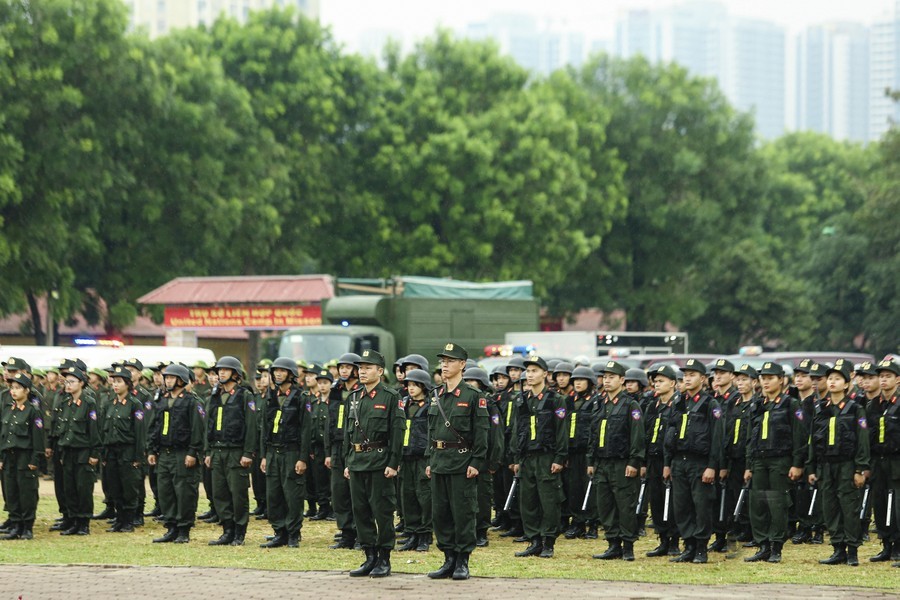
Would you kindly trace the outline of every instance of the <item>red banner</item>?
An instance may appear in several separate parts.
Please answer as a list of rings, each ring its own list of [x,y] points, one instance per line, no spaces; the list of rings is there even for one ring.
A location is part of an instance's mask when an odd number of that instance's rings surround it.
[[[322,325],[321,306],[243,306],[221,307],[165,307],[164,325],[171,328],[188,329],[229,328],[234,329],[286,329],[298,327]]]

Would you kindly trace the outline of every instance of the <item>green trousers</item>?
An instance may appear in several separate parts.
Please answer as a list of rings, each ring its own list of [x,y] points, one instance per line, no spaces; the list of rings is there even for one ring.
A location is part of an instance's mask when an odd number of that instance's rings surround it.
[[[211,455],[212,487],[215,507],[220,520],[224,523],[228,522],[243,526],[247,524],[249,519],[249,501],[250,467],[242,467],[240,463],[243,453],[242,448],[221,448],[213,447]]]
[[[753,536],[756,542],[777,542],[782,543],[787,539],[789,515],[791,504],[790,491],[794,485],[788,476],[792,460],[790,456],[782,457],[759,459],[754,464],[749,495],[750,505],[750,519]]]
[[[714,484],[702,483],[702,475],[707,465],[706,458],[698,458],[685,455],[675,455],[672,464],[672,494],[675,519],[682,538],[686,540],[693,539],[705,542],[711,537],[715,510],[716,488]]]
[[[364,547],[389,550],[394,548],[396,535],[394,528],[394,515],[396,508],[396,485],[394,479],[385,477],[383,470],[376,471],[350,471],[350,487],[353,515],[359,543]]]
[[[628,463],[627,459],[603,459],[597,464],[594,479],[596,494],[597,512],[607,540],[620,540],[633,543],[638,537],[638,520],[636,512],[640,481],[638,477],[625,477],[625,470]]]
[[[308,463],[309,457],[301,457],[299,449],[279,448],[269,448],[266,458],[266,477],[267,511],[270,524],[276,531],[285,530],[290,534],[296,533],[301,530],[303,522],[303,508],[307,490],[306,474],[300,475],[296,473],[296,461],[303,460]]]
[[[432,512],[436,544],[441,551],[470,553],[475,549],[477,510],[477,480],[467,478],[465,473],[451,474],[440,474],[432,473],[431,483],[433,508]]]
[[[157,465],[157,480],[160,508],[165,523],[170,526],[187,527],[193,527],[199,495],[199,485],[202,475],[199,459],[195,467],[190,468],[186,467],[185,462],[188,450],[163,447],[160,452]]]
[[[863,494],[863,490],[854,486],[853,481],[855,469],[853,459],[838,462],[822,463],[818,477],[819,490],[822,500],[824,521],[832,544],[845,544],[855,547],[861,546],[862,541],[861,521],[859,516]]]
[[[132,515],[136,516],[138,508],[141,487],[143,483],[143,467],[141,463],[143,457],[134,458],[133,445],[120,446],[107,446],[104,469],[107,480],[108,498],[118,510],[131,511]],[[139,462],[139,467],[134,467],[135,461]]]
[[[330,481],[332,508],[335,514],[337,527],[341,530],[354,530],[354,526],[350,490],[350,484],[348,479],[343,476],[345,467],[341,447],[333,445],[331,455]]]
[[[551,537],[555,539],[558,534],[561,518],[561,506],[563,499],[561,473],[551,473],[554,456],[548,453],[539,454],[529,454],[523,457],[520,464],[519,503],[525,536],[532,539],[539,537]]]
[[[89,465],[90,450],[86,448],[78,448],[62,447],[61,452],[63,486],[66,499],[65,504],[70,518],[90,518],[93,513],[93,490],[96,479],[96,467]]]
[[[425,473],[427,463],[425,457],[403,457],[400,474],[401,505],[406,531],[415,534],[430,534],[432,530],[432,502],[431,483]]]
[[[7,498],[6,503],[10,521],[17,523],[22,523],[34,520],[38,500],[39,470],[31,470],[27,467],[33,454],[32,450],[8,449],[3,453],[3,480]]]

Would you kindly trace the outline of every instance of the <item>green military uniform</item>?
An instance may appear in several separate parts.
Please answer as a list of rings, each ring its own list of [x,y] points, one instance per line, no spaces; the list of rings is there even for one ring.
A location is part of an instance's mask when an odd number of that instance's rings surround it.
[[[331,388],[329,399],[329,418],[326,432],[325,447],[331,461],[330,478],[331,499],[337,527],[341,532],[341,539],[332,548],[352,549],[356,541],[356,533],[353,518],[349,479],[344,477],[345,462],[343,452],[343,444],[349,404],[348,397],[359,390],[361,386],[354,380],[348,382],[341,381]],[[357,360],[359,356],[353,355],[343,360]]]
[[[402,461],[399,475],[401,486],[401,503],[406,531],[411,534],[409,539],[399,550],[427,549],[431,542],[433,517],[431,482],[426,474],[427,461],[426,456],[429,442],[428,431],[430,402],[426,396],[420,403],[410,397],[404,399],[407,422],[402,451]]]
[[[604,559],[623,558],[627,560],[634,560],[633,545],[638,537],[639,524],[636,512],[640,481],[637,475],[645,460],[646,453],[643,417],[639,403],[622,388],[614,398],[608,394],[602,403],[597,406],[592,431],[591,463],[594,468],[594,484],[596,488],[598,514],[610,547],[607,551],[594,557]],[[624,377],[626,369],[616,361],[608,361],[603,371]],[[626,477],[626,470],[629,466],[635,470],[634,476]]]
[[[223,527],[223,535],[213,545],[224,545],[233,543],[236,539],[243,543],[249,518],[250,466],[241,465],[242,458],[251,462],[258,448],[258,434],[256,397],[252,389],[236,382],[230,391],[220,385],[210,399],[207,425],[207,452],[210,459],[214,503]]]
[[[313,500],[318,504],[318,511],[310,520],[324,520],[332,512],[330,497],[330,479],[328,470],[325,465],[326,450],[325,442],[329,416],[329,406],[327,396],[315,394],[310,397],[312,428],[311,434],[310,463],[311,489],[314,495]],[[317,377],[327,374],[328,378],[332,378],[327,369],[322,369]]]
[[[10,406],[4,405],[0,427],[0,461],[3,467],[2,473],[8,514],[13,527],[4,539],[32,539],[32,532],[38,500],[39,473],[38,466],[44,451],[44,436],[42,413],[31,401],[34,397],[29,393],[29,398],[20,405],[14,401]],[[23,374],[19,374],[11,380],[17,383],[30,392],[32,388],[30,380]]]
[[[487,407],[490,424],[488,449],[486,470],[478,472],[477,483],[478,514],[476,528],[477,546],[488,546],[487,531],[490,526],[493,495],[493,480],[496,473],[505,468],[504,459],[505,450],[504,446],[505,428],[501,417],[499,408],[494,402],[488,401]]]
[[[138,517],[140,492],[143,482],[143,470],[147,438],[144,406],[140,400],[137,390],[131,388],[123,399],[116,397],[108,405],[103,419],[104,427],[102,436],[104,445],[103,460],[108,483],[109,499],[116,508],[116,521],[110,531],[133,531],[133,521]],[[130,373],[119,365],[111,375],[132,381]]]
[[[705,563],[707,559],[707,544],[713,530],[716,491],[714,483],[703,483],[702,478],[704,471],[711,468],[716,474],[723,463],[722,457],[724,426],[721,408],[708,392],[701,390],[691,396],[685,395],[678,398],[671,410],[664,455],[665,466],[671,468],[673,505],[675,518],[680,533],[685,542],[685,550],[674,561]],[[690,358],[681,369],[685,371],[692,370],[705,375],[707,370],[701,361]]]
[[[670,505],[667,512],[665,493],[666,483],[663,477],[664,457],[664,444],[671,415],[672,407],[677,401],[680,392],[674,390],[666,402],[660,395],[648,405],[644,420],[645,424],[646,458],[647,465],[646,476],[646,494],[653,524],[660,541],[659,545],[647,553],[647,557],[655,557],[678,553],[678,540],[679,534],[675,521],[670,498]],[[658,369],[656,376],[665,378],[677,382],[677,374],[674,367],[667,365]]]
[[[569,424],[565,398],[547,387],[536,393],[532,390],[524,393],[518,398],[514,411],[517,460],[519,467],[519,495],[524,534],[532,541],[528,548],[516,556],[529,556],[541,554],[551,558],[561,520],[561,505],[564,499],[560,472],[552,473],[552,465],[564,465],[568,454],[568,442]],[[526,368],[534,364],[547,372],[547,363],[540,357],[524,361]]]
[[[573,372],[573,379],[585,379],[588,383],[588,389],[582,393],[573,392],[567,399],[567,411],[570,418],[567,467],[563,472],[562,477],[566,500],[567,514],[571,516],[571,522],[565,533],[566,540],[585,536],[585,528],[589,519],[593,522],[592,516],[596,517],[596,506],[588,506],[586,510],[582,511],[583,501],[588,482],[587,470],[593,414],[597,404],[597,398],[593,391],[595,380],[592,373],[588,375],[583,372],[588,367],[577,367],[578,373]],[[591,495],[596,498],[592,485]]]
[[[754,541],[759,544],[759,551],[753,556],[746,559],[750,562],[762,561],[779,562],[781,558],[781,549],[788,535],[788,519],[790,504],[790,491],[793,486],[788,474],[791,468],[803,469],[808,451],[808,430],[800,402],[785,392],[773,399],[763,396],[754,403],[751,420],[751,431],[746,450],[746,470],[751,473],[750,488],[750,518]],[[778,363],[765,362],[759,372],[760,376],[772,375],[782,378],[785,371]]]
[[[870,440],[864,407],[846,396],[836,404],[830,395],[818,405],[812,424],[809,462],[810,472],[816,476],[822,501],[824,518],[835,553],[822,564],[858,563],[857,549],[862,543],[860,512],[863,494],[863,490],[854,485],[854,474],[859,475],[870,468]],[[849,383],[852,365],[843,359],[838,359],[826,373],[838,372]]]

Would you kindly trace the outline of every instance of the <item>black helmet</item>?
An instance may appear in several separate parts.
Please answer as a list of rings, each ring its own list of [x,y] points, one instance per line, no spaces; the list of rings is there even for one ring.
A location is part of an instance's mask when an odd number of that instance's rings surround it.
[[[596,382],[596,376],[594,372],[590,367],[584,366],[580,366],[575,368],[572,372],[572,379],[583,379],[588,380],[591,385],[594,385]]]
[[[507,373],[510,368],[517,368],[521,370],[525,370],[524,358],[520,356],[513,356],[509,361],[506,366]]]
[[[422,385],[427,394],[433,386],[432,380],[428,372],[420,369],[414,369],[408,372],[406,379],[407,382],[414,382]]]
[[[487,373],[482,369],[478,367],[467,368],[464,373],[463,378],[464,381],[471,380],[479,381],[484,387],[489,387],[490,384]]]
[[[419,354],[411,354],[401,359],[401,364],[405,366],[406,365],[411,364],[424,371],[429,371],[429,361],[423,356]]]
[[[173,376],[181,380],[186,387],[190,382],[190,370],[186,367],[182,365],[173,363],[169,365],[164,369],[163,374],[165,376]]]
[[[473,368],[477,368],[478,366],[477,362],[472,359],[467,359],[465,365],[464,370],[468,370]]]
[[[553,370],[553,374],[562,373],[566,373],[571,375],[573,373],[574,365],[571,363],[563,361],[559,361],[556,365]]]
[[[286,357],[279,357],[269,366],[270,374],[275,369],[283,369],[289,371],[293,377],[299,377],[299,371],[296,363],[293,359]]]
[[[244,371],[243,366],[239,359],[232,356],[223,356],[216,362],[215,367],[216,370],[225,368],[230,369],[239,374]]]
[[[362,359],[357,353],[348,352],[340,356],[337,362],[338,366],[342,364],[350,365],[356,367],[357,363]]]
[[[507,368],[507,364],[497,364],[492,370],[490,374],[491,381],[496,376],[500,375],[508,378]]]
[[[636,381],[640,383],[643,387],[647,387],[649,383],[647,375],[642,369],[636,368],[629,368],[626,372],[625,377],[625,381]]]
[[[546,361],[547,363],[548,371],[553,372],[558,364],[563,361],[559,359],[550,359]]]

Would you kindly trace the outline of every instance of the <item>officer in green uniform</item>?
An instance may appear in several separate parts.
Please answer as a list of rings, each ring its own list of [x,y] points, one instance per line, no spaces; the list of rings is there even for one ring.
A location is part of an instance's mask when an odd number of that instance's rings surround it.
[[[0,429],[0,462],[7,502],[7,509],[12,526],[2,540],[33,539],[33,527],[38,499],[38,466],[44,451],[44,436],[42,414],[35,402],[31,380],[20,371],[9,379],[10,406],[4,407]]]
[[[733,511],[733,501],[738,495],[743,482],[743,468],[739,468],[737,473],[731,479],[726,475],[732,472],[723,464],[718,475],[716,507],[714,523],[715,540],[709,547],[709,551],[722,553],[727,551],[727,537],[729,518],[728,507],[730,503]],[[712,391],[713,397],[719,404],[725,418],[726,429],[728,422],[728,415],[732,412],[735,402],[741,396],[734,385],[735,368],[732,362],[724,358],[719,358],[712,363]],[[720,511],[721,505],[724,496],[725,511]]]
[[[394,482],[400,463],[405,426],[405,418],[399,395],[382,383],[385,365],[383,356],[377,351],[368,349],[363,351],[357,364],[362,388],[351,394],[345,422],[343,453],[345,461],[345,477],[349,478],[353,512],[358,538],[367,558],[358,569],[350,571],[350,576],[386,577],[391,574],[390,555],[395,543],[394,516],[396,505],[396,487]]]
[[[295,382],[299,372],[293,360],[284,356],[275,360],[270,369],[272,382],[265,404],[261,450],[265,457],[261,466],[267,478],[267,507],[269,521],[275,532],[274,538],[262,544],[263,549],[286,546],[293,548],[299,547],[303,518],[303,506],[307,489],[306,481],[312,434],[312,420],[307,395]]]
[[[402,551],[414,550],[424,552],[428,550],[432,540],[432,502],[431,483],[426,473],[427,462],[426,453],[429,441],[428,432],[429,394],[432,388],[432,381],[428,371],[416,368],[407,371],[405,381],[409,396],[404,400],[407,423],[402,453],[402,461],[399,475],[401,483],[401,502],[407,532],[411,534],[408,540],[397,550]]]
[[[81,368],[70,367],[64,372],[68,397],[62,409],[59,445],[63,470],[63,484],[69,516],[72,523],[71,527],[60,534],[65,535],[88,535],[90,531],[90,519],[93,513],[93,488],[101,451],[101,443],[96,402],[94,398],[86,393],[87,375]]]
[[[637,503],[639,491],[639,473],[644,464],[646,454],[643,416],[638,402],[624,388],[626,369],[618,362],[608,361],[603,370],[604,401],[598,405],[594,415],[592,427],[591,459],[587,474],[592,477],[596,488],[598,513],[609,547],[605,552],[592,556],[597,559],[606,560],[621,558],[627,561],[634,561],[633,543],[638,539]]]
[[[715,481],[718,471],[723,463],[722,457],[724,426],[722,410],[716,401],[703,387],[707,369],[702,361],[693,358],[687,360],[681,370],[684,374],[684,392],[672,407],[669,424],[666,434],[663,477],[672,481],[673,506],[678,529],[685,542],[685,550],[672,562],[691,562],[700,564],[708,562],[707,545],[712,532],[716,498]]]
[[[569,421],[564,397],[546,388],[547,363],[539,356],[524,361],[526,379],[530,389],[518,398],[514,411],[517,459],[514,471],[520,475],[519,496],[524,532],[530,543],[524,551],[516,553],[518,557],[539,555],[544,558],[552,558],[561,518],[561,505],[563,498],[561,475],[568,453],[568,437]]]
[[[144,408],[133,385],[132,374],[124,367],[118,364],[109,375],[114,396],[106,410],[103,420],[103,467],[108,480],[110,502],[116,508],[116,519],[108,532],[134,532],[133,524],[137,515],[140,492],[143,482],[143,468],[147,437]]]
[[[203,399],[208,398],[214,389],[208,380],[207,375],[210,367],[205,361],[199,360],[192,365],[192,369],[194,376],[194,383],[192,389],[193,393]]]
[[[338,360],[337,365],[339,380],[331,389],[329,397],[329,421],[325,443],[326,453],[325,464],[330,470],[330,478],[332,505],[340,535],[330,549],[353,549],[356,544],[356,532],[353,520],[349,481],[344,475],[345,464],[343,454],[344,427],[349,406],[348,397],[359,389],[357,361],[360,357],[354,353],[345,353]]]
[[[812,499],[813,486],[809,485],[807,481],[804,481],[793,490],[792,497],[793,509],[796,513],[797,524],[797,532],[792,538],[792,543],[797,544],[807,543],[820,544],[824,542],[822,517],[821,512],[821,500],[818,495],[811,515],[809,510]],[[794,369],[794,382],[804,415],[804,419],[811,426],[816,411],[816,407],[820,400],[815,382],[812,376],[814,372],[824,374],[824,368],[810,359],[803,359]]]
[[[269,368],[271,367],[272,361],[268,359],[262,359],[257,365],[254,384],[258,416],[257,420],[258,430],[258,438],[261,445],[264,433],[263,426],[263,416],[265,412],[270,380]],[[251,483],[256,507],[250,514],[258,520],[267,519],[266,504],[266,478],[260,467],[264,455],[259,448],[254,454],[254,461],[251,467]]]
[[[860,514],[865,473],[870,467],[870,440],[864,407],[847,397],[852,363],[839,358],[826,372],[828,396],[819,403],[812,425],[809,459],[809,482],[818,484],[822,501],[824,517],[834,551],[830,557],[819,562],[823,564],[832,565],[845,563],[852,566],[858,565],[858,548],[862,542]]]
[[[893,482],[900,479],[900,403],[898,399],[898,378],[900,366],[889,359],[874,365],[865,361],[857,371],[864,379],[862,383],[868,396],[873,388],[878,394],[866,403],[867,421],[870,431],[870,445],[872,457],[870,499],[873,508],[876,530],[883,544],[882,551],[868,559],[872,562],[887,562],[894,554],[900,561],[900,529],[897,524],[899,512],[892,512],[889,526],[887,516],[894,508],[888,504],[891,488],[895,497],[900,493],[900,487]]]
[[[501,467],[504,451],[504,431],[497,406],[488,400],[487,406],[490,425],[487,460],[485,469],[480,472],[476,479],[477,493],[476,547],[484,547],[488,545],[487,531],[490,526],[493,489],[493,476]],[[463,382],[473,387],[487,399],[493,391],[486,372],[478,367],[465,368]]]
[[[522,392],[520,380],[524,371],[524,359],[520,356],[513,356],[503,370],[507,377],[507,383],[497,401],[502,413],[505,426],[504,446],[505,450],[504,462],[507,467],[502,469],[502,486],[497,497],[497,507],[505,507],[514,479],[514,468],[518,444],[513,420],[516,404]],[[502,512],[505,519],[501,526],[502,532],[499,537],[509,537],[517,539],[524,535],[518,497],[511,502],[509,509]]]
[[[477,478],[479,473],[487,468],[490,423],[486,399],[483,394],[462,382],[463,370],[469,355],[463,347],[451,342],[446,344],[439,355],[443,384],[433,392],[428,410],[428,434],[430,442],[427,452],[428,465],[426,471],[432,482],[433,519],[437,546],[444,553],[445,561],[439,569],[428,573],[428,578],[439,579],[451,577],[456,580],[469,579],[469,555],[475,549],[477,517]]]
[[[316,376],[316,389],[310,398],[312,422],[312,436],[310,462],[310,473],[314,483],[311,487],[315,494],[315,500],[318,506],[318,512],[309,518],[312,521],[326,520],[332,514],[329,471],[325,465],[326,450],[325,446],[326,432],[328,428],[329,410],[329,393],[334,380],[331,373],[326,367],[319,367]]]
[[[780,563],[783,545],[788,536],[788,518],[790,503],[790,488],[802,477],[808,451],[808,428],[799,400],[790,396],[783,388],[784,369],[779,363],[765,362],[759,372],[762,393],[752,409],[752,427],[746,450],[746,469],[743,479],[750,484],[750,519],[754,540],[760,547],[753,556],[745,558],[747,562],[767,561],[771,563]]]
[[[204,465],[211,470],[214,501],[224,531],[218,539],[210,541],[208,545],[243,545],[249,518],[249,504],[250,470],[258,445],[259,428],[257,422],[256,396],[253,390],[241,381],[244,370],[240,361],[232,356],[223,356],[216,363],[219,383],[210,397],[207,425],[207,454]]]
[[[655,400],[648,405],[644,421],[646,426],[647,462],[646,470],[642,469],[647,484],[646,491],[651,517],[660,542],[658,546],[647,553],[648,557],[678,555],[678,533],[671,507],[666,520],[665,487],[663,476],[664,460],[664,443],[673,403],[678,394],[675,389],[678,376],[675,368],[670,365],[665,365],[656,370],[653,380],[655,391]]]
[[[725,413],[724,459],[724,467],[720,472],[720,479],[726,484],[724,510],[726,519],[730,526],[731,532],[739,542],[753,541],[752,528],[746,514],[750,513],[742,508],[738,517],[734,516],[735,507],[745,481],[747,444],[751,427],[752,413],[757,397],[755,391],[755,386],[759,376],[755,368],[748,364],[742,364],[735,372],[734,382],[737,392]],[[744,506],[748,506],[745,498]]]
[[[205,412],[200,398],[185,389],[191,380],[189,370],[184,365],[172,364],[163,370],[166,392],[159,405],[153,433],[150,438],[148,463],[157,466],[157,482],[162,519],[168,531],[162,536],[152,541],[156,543],[188,543],[190,539],[190,530],[194,524],[198,498],[198,488],[201,475],[199,464],[204,452]]]

